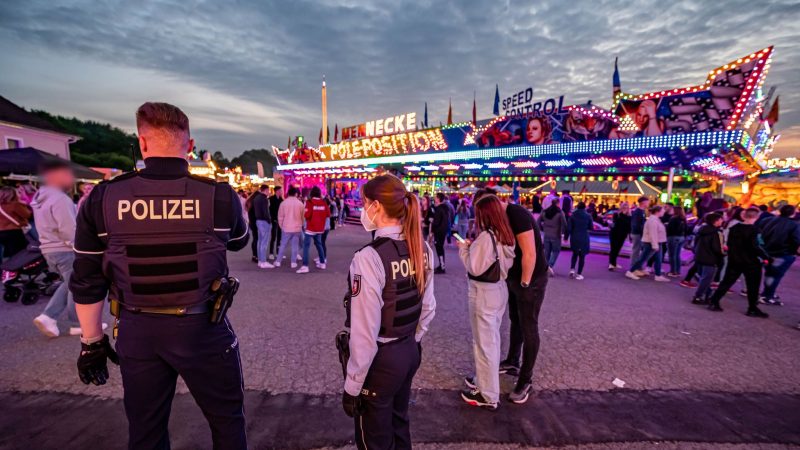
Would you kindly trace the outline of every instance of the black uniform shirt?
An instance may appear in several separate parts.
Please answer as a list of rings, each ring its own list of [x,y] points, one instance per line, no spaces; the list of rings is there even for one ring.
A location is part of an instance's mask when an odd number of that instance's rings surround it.
[[[109,291],[110,281],[103,273],[103,257],[105,249],[104,238],[105,234],[102,201],[107,183],[100,183],[91,193],[78,212],[74,250],[76,254],[69,286],[70,290],[73,294],[75,303],[82,304],[98,303],[105,299]],[[235,191],[226,183],[216,184],[214,228],[229,236],[226,249],[237,252],[247,244],[248,229],[241,210],[241,203]],[[140,177],[157,180],[170,180],[189,176],[188,162],[181,158],[173,158],[152,157],[146,159],[146,168],[139,172]]]

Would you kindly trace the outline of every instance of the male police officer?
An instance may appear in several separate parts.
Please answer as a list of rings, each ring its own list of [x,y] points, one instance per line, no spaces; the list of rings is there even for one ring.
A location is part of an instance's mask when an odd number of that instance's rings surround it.
[[[245,449],[246,444],[242,378],[237,339],[227,319],[212,324],[209,313],[213,282],[227,277],[226,249],[237,251],[247,244],[248,231],[241,212],[241,204],[231,186],[191,176],[185,157],[193,148],[187,116],[177,107],[163,103],[146,103],[137,110],[138,139],[146,168],[101,184],[94,190],[79,212],[74,249],[76,256],[70,287],[74,295],[82,331],[82,349],[78,362],[79,375],[83,383],[104,384],[108,376],[106,358],[117,363],[117,357],[101,327],[103,301],[108,294],[114,311],[119,306],[119,326],[116,346],[124,390],[124,404],[129,423],[129,448],[169,448],[168,422],[178,374],[182,377],[210,424],[215,449]]]

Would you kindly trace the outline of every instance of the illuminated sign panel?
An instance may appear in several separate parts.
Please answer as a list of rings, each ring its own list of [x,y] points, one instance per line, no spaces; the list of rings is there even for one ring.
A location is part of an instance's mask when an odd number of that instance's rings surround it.
[[[769,169],[789,169],[796,170],[800,169],[800,159],[792,157],[784,159],[774,158],[766,161],[766,167]]]
[[[342,128],[342,140],[369,137],[374,137],[392,134],[412,131],[417,129],[416,117],[416,113],[412,112],[408,113],[392,116],[386,118],[369,121],[358,125]]]
[[[562,97],[535,103],[532,89],[523,90],[505,99],[503,107],[509,114],[484,121],[459,123],[426,130],[408,130],[416,127],[416,116],[412,113],[365,123],[345,130],[343,142],[312,149],[294,151],[274,149],[281,170],[315,170],[396,164],[433,172],[434,162],[440,171],[450,171],[451,164],[457,161],[464,170],[486,166],[487,170],[537,169],[554,173],[561,168],[577,171],[630,170],[632,166],[647,171],[669,167],[709,171],[730,177],[755,168],[754,159],[766,167],[765,158],[777,138],[768,131],[754,139],[735,123],[760,105],[752,100],[754,89],[760,85],[769,62],[771,47],[711,71],[706,84],[637,95],[616,93],[612,110],[591,106],[564,106]],[[715,165],[714,155],[725,156],[730,153],[743,158],[737,167]],[[784,162],[784,166],[794,167],[795,162]],[[524,158],[514,162],[511,158]]]
[[[529,87],[526,89],[518,92],[513,95],[502,100],[502,108],[505,116],[518,116],[530,114],[538,114],[551,115],[563,112],[563,105],[564,95],[560,96],[558,99],[550,98],[544,101],[533,102],[533,88]]]
[[[338,160],[357,159],[384,156],[402,155],[447,150],[447,144],[440,129],[427,130],[397,134],[341,142],[319,149],[326,155],[328,160]]]

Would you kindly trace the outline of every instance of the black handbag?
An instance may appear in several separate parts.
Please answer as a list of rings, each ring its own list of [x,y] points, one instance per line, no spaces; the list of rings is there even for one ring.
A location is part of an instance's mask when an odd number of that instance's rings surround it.
[[[468,279],[475,281],[489,283],[498,283],[501,279],[501,271],[498,251],[494,234],[492,231],[488,231],[492,240],[495,256],[495,260],[491,266],[483,273],[477,276],[472,275],[468,271]]]

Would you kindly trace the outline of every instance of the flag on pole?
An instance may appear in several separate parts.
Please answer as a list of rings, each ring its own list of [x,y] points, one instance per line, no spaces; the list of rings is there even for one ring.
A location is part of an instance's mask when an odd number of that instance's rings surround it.
[[[618,57],[615,57],[614,70],[612,82],[613,84],[613,96],[621,92],[621,86],[619,73],[618,68]]]
[[[774,124],[778,122],[779,118],[779,95],[772,105],[770,110],[765,119],[769,124],[771,128]]]
[[[333,141],[336,142],[338,141],[338,124],[339,123],[335,124],[335,129]]]
[[[449,125],[452,124],[452,103],[450,98],[449,105],[447,120],[447,124]]]
[[[472,117],[473,124],[475,124],[477,123],[476,114],[476,95],[474,90],[473,100]]]
[[[425,102],[424,117],[424,127],[427,128],[428,126],[428,113],[427,102]]]
[[[500,115],[499,108],[500,101],[499,92],[499,85],[496,84],[496,89],[494,102],[493,109],[493,115],[498,116]]]

